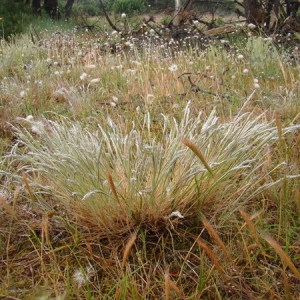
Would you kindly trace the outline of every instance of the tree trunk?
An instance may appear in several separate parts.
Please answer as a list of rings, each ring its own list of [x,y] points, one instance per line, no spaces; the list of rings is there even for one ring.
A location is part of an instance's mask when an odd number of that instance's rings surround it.
[[[66,17],[68,17],[71,13],[72,8],[75,0],[67,0],[67,2],[64,8]]]
[[[271,14],[273,9],[274,1],[272,0],[268,0],[266,6],[266,26],[269,30],[270,27],[271,21]]]
[[[194,1],[195,0],[185,0],[185,2],[183,5],[182,0],[175,0],[175,10],[174,15],[173,22],[172,22],[175,27],[177,27],[184,23],[188,18],[190,15],[191,8]]]
[[[267,18],[266,12],[265,12],[263,7],[259,2],[258,0],[244,0],[244,5],[246,20],[246,21],[249,25],[251,23],[259,26],[263,25]]]
[[[192,6],[195,1],[196,0],[186,0],[186,1],[183,7],[184,10],[189,10],[193,7]]]
[[[174,14],[173,25],[177,27],[178,26],[180,25],[181,19],[181,15],[182,5],[181,0],[175,0],[175,10]]]
[[[44,0],[44,7],[45,11],[49,14],[51,18],[58,18],[58,1],[56,0]]]
[[[33,11],[35,14],[40,15],[41,13],[41,1],[39,0],[32,0],[32,7]]]

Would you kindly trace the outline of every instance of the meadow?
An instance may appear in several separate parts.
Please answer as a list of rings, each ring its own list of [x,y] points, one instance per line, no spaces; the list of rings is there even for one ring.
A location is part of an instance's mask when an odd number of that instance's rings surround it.
[[[268,36],[242,25],[234,32],[214,37],[189,32],[183,39],[172,38],[155,27],[144,30],[141,36],[123,35],[104,26],[91,32],[86,28],[67,26],[58,22],[46,27],[31,27],[28,32],[9,41],[0,41],[0,64],[1,135],[0,144],[1,163],[0,210],[0,298],[8,299],[300,299],[300,110],[299,35]],[[123,18],[123,26],[130,26],[128,20]]]

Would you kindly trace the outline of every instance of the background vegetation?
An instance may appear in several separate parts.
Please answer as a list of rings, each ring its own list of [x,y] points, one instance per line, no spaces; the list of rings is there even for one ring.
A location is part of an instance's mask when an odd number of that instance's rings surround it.
[[[1,27],[1,39],[8,37],[14,34],[22,32],[24,28],[28,27],[29,23],[33,21],[34,17],[32,16],[30,7],[21,2],[16,2],[7,0],[3,0],[0,7]]]
[[[55,20],[61,19],[68,20],[71,14],[82,22],[83,19],[89,16],[94,16],[105,15],[107,19],[109,15],[113,15],[125,13],[131,15],[139,13],[162,11],[170,15],[170,19],[166,25],[175,27],[175,29],[185,24],[196,20],[206,25],[211,28],[223,25],[225,21],[220,16],[236,15],[238,18],[243,17],[248,24],[253,24],[258,27],[267,34],[278,32],[287,32],[291,30],[298,32],[300,31],[299,20],[298,16],[299,2],[287,0],[273,1],[266,0],[262,1],[251,0],[237,1],[226,0],[218,1],[207,0],[203,1],[183,0],[173,1],[147,1],[125,0],[77,0],[74,6],[74,0],[16,0],[10,1],[4,0],[4,4],[1,8],[0,13],[2,17],[2,37],[7,38],[13,34],[18,33],[26,29],[30,24],[34,17],[40,18],[45,14]],[[209,22],[204,18],[208,12],[211,16],[211,21]],[[114,27],[110,21],[111,27]],[[218,17],[216,21],[216,14]]]

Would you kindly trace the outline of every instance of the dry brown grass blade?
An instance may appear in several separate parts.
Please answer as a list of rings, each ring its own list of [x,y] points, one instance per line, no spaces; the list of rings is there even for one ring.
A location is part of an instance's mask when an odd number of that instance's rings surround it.
[[[228,202],[230,200],[236,198],[245,190],[251,185],[249,184],[245,184],[247,185],[243,186],[235,192],[230,195],[227,199]]]
[[[170,279],[170,276],[169,269],[167,269],[164,274],[165,292],[165,298],[166,300],[170,300],[171,298],[171,289],[173,289],[177,294],[178,295],[183,299],[185,299],[185,295],[184,294],[178,287],[174,281]]]
[[[256,243],[260,245],[259,239],[259,235],[249,215],[245,212],[241,210],[240,209],[240,213],[242,217],[246,223],[248,225],[249,229],[253,235],[256,242]],[[244,226],[245,225],[241,226],[244,227]]]
[[[22,179],[28,192],[31,199],[31,200],[35,200],[37,198],[34,195],[34,193],[32,191],[26,176],[25,173],[22,173]]]
[[[252,250],[260,247],[260,245],[256,243],[252,244],[247,247],[247,250]]]
[[[297,119],[300,118],[300,111],[291,122],[291,124],[297,123],[298,122]]]
[[[266,234],[261,235],[261,236],[275,251],[280,257],[282,261],[283,262],[289,267],[296,277],[300,280],[300,271],[296,268],[294,264],[290,258],[284,251],[277,241],[273,239],[270,235]]]
[[[281,70],[285,83],[286,86],[288,86],[288,79],[286,71],[286,68],[284,66],[282,61],[280,60],[278,60],[279,67]]]
[[[117,201],[118,201],[119,205],[121,205],[121,202],[118,196],[115,185],[113,181],[112,177],[110,173],[107,173],[107,176],[109,184],[112,190],[112,192]]]
[[[44,214],[42,220],[42,241],[44,244],[45,242],[47,246],[51,246],[49,232],[49,218],[48,214]]]
[[[10,215],[15,219],[17,218],[16,215],[15,211],[13,209],[7,202],[1,194],[0,196],[0,206],[2,206],[6,212]]]
[[[209,233],[210,235],[220,247],[223,251],[228,259],[232,260],[232,257],[230,253],[223,242],[218,234],[211,224],[208,221],[204,215],[202,215],[201,218],[201,220],[204,226]]]
[[[277,129],[279,140],[280,142],[282,139],[282,124],[280,118],[276,112],[275,116],[275,120],[277,128]]]
[[[254,213],[254,214],[249,217],[250,221],[254,220],[256,218],[261,215],[263,211],[261,210]],[[243,229],[246,225],[247,227],[247,225],[246,221],[241,227],[240,229]]]
[[[119,287],[116,289],[115,298],[117,300],[121,299],[121,287]]]
[[[200,160],[205,167],[212,176],[213,176],[213,174],[212,170],[206,161],[203,155],[196,145],[189,140],[187,139],[185,139],[182,141],[184,145],[191,149],[194,153]]]
[[[137,233],[135,232],[129,239],[125,247],[123,255],[122,264],[122,270],[125,267],[128,257],[133,246],[135,242],[137,237]]]
[[[300,211],[300,190],[296,190],[295,195],[295,199],[297,210]]]
[[[20,194],[22,190],[22,187],[17,187],[14,193],[12,201],[13,209],[15,210],[17,202],[18,197]]]
[[[185,299],[185,296],[183,292],[181,291],[173,280],[170,280],[170,287],[183,299]]]
[[[170,279],[169,270],[166,270],[164,276],[164,280],[165,296],[165,300],[169,300],[171,299],[170,296]]]
[[[220,264],[219,260],[215,254],[205,242],[199,238],[198,237],[196,241],[200,248],[203,249],[206,254],[210,259],[213,263],[215,267],[219,272],[219,273],[223,275],[224,273],[224,272]]]
[[[86,248],[91,256],[93,256],[93,250],[91,244],[87,242],[85,242]]]
[[[284,270],[281,270],[281,277],[282,275],[284,289],[285,299],[293,299],[291,292],[291,287],[288,276]],[[300,295],[299,298],[300,300]]]

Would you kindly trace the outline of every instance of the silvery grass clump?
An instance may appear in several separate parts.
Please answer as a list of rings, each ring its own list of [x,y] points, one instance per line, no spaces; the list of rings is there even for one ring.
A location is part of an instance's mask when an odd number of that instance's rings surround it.
[[[128,230],[133,225],[149,224],[156,226],[175,217],[188,219],[203,214],[222,215],[225,219],[243,207],[267,188],[275,184],[280,178],[272,180],[270,174],[280,166],[272,166],[269,159],[271,148],[278,138],[277,128],[270,122],[266,121],[264,115],[256,116],[250,113],[241,113],[228,122],[220,122],[214,109],[207,118],[200,112],[196,117],[192,117],[188,103],[180,121],[162,114],[162,127],[161,132],[152,131],[152,119],[150,114],[145,114],[143,124],[139,128],[133,123],[127,133],[123,130],[124,126],[109,119],[105,125],[98,125],[97,129],[92,131],[80,123],[61,117],[58,121],[26,119],[23,127],[15,128],[20,143],[27,146],[20,149],[17,144],[6,159],[11,160],[18,166],[17,174],[22,174],[18,180],[30,179],[30,189],[34,192],[52,193],[63,204],[69,212],[91,224],[96,225],[104,232]],[[283,130],[283,134],[299,127],[295,126]]]

